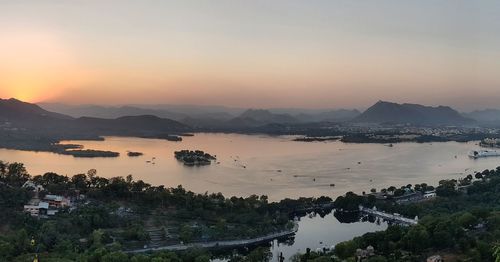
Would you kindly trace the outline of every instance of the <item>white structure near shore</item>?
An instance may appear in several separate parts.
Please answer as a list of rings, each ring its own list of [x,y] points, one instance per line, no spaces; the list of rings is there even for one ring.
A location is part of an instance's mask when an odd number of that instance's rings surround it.
[[[39,196],[40,192],[44,190],[43,186],[35,184],[33,181],[28,181],[22,186],[25,188],[29,188],[33,189],[34,196],[27,205],[24,205],[24,211],[34,217],[44,218],[55,215],[62,208],[72,207],[71,199],[58,195],[54,195],[48,194],[41,198]]]

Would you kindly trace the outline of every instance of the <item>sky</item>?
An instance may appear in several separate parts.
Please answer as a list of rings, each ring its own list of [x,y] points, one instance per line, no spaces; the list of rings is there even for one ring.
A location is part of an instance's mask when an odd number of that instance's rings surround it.
[[[59,102],[73,104],[212,104],[241,107],[364,108],[379,100],[453,106],[459,109],[500,108],[500,1],[440,0],[381,0],[373,1],[331,0],[254,0],[250,1],[228,0],[131,1],[127,0],[32,0],[0,0],[0,98],[14,97],[31,102]]]

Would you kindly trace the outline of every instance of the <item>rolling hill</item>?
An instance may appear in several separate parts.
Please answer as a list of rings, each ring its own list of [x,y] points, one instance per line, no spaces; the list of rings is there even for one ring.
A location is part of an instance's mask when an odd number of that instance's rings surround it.
[[[90,117],[83,117],[75,118],[63,114],[50,112],[35,104],[28,103],[13,99],[0,99],[0,125],[8,126],[10,130],[21,129],[28,133],[49,136],[57,137],[65,135],[65,137],[80,136],[83,134],[95,136],[108,135],[138,135],[145,134],[149,135],[162,134],[169,132],[185,132],[190,130],[190,127],[177,121],[165,118],[149,115],[125,116],[113,119]]]

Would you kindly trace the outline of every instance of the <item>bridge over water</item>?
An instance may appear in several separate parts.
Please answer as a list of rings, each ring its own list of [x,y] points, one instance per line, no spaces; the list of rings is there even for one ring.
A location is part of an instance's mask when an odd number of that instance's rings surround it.
[[[388,221],[390,221],[405,225],[417,225],[418,223],[418,216],[414,219],[407,218],[402,216],[398,214],[391,214],[381,211],[377,210],[375,206],[373,209],[372,209],[361,206],[359,208],[360,212],[384,219]]]

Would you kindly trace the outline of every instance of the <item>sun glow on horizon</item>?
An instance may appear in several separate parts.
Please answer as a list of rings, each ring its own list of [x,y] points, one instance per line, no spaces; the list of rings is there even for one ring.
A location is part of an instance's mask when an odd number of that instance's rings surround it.
[[[483,107],[500,107],[500,79],[497,75],[500,67],[500,39],[498,35],[500,2],[482,2],[445,0],[439,6],[431,1],[390,1],[354,3],[350,1],[319,1],[312,3],[301,1],[218,1],[214,4],[188,0],[155,2],[123,0],[95,1],[33,1],[29,5],[20,1],[8,0],[0,9],[0,98],[14,97],[32,102],[56,102],[74,104],[163,104],[215,104],[238,107],[276,107],[337,108],[367,107],[376,100],[403,101],[426,104],[443,104],[472,109]]]
[[[65,85],[71,82],[78,81],[78,77],[75,77],[78,68],[74,54],[68,47],[56,34],[40,30],[11,29],[0,35],[0,56],[3,60],[0,64],[0,97],[9,98],[15,98],[29,102],[39,102],[56,96],[63,90]]]

